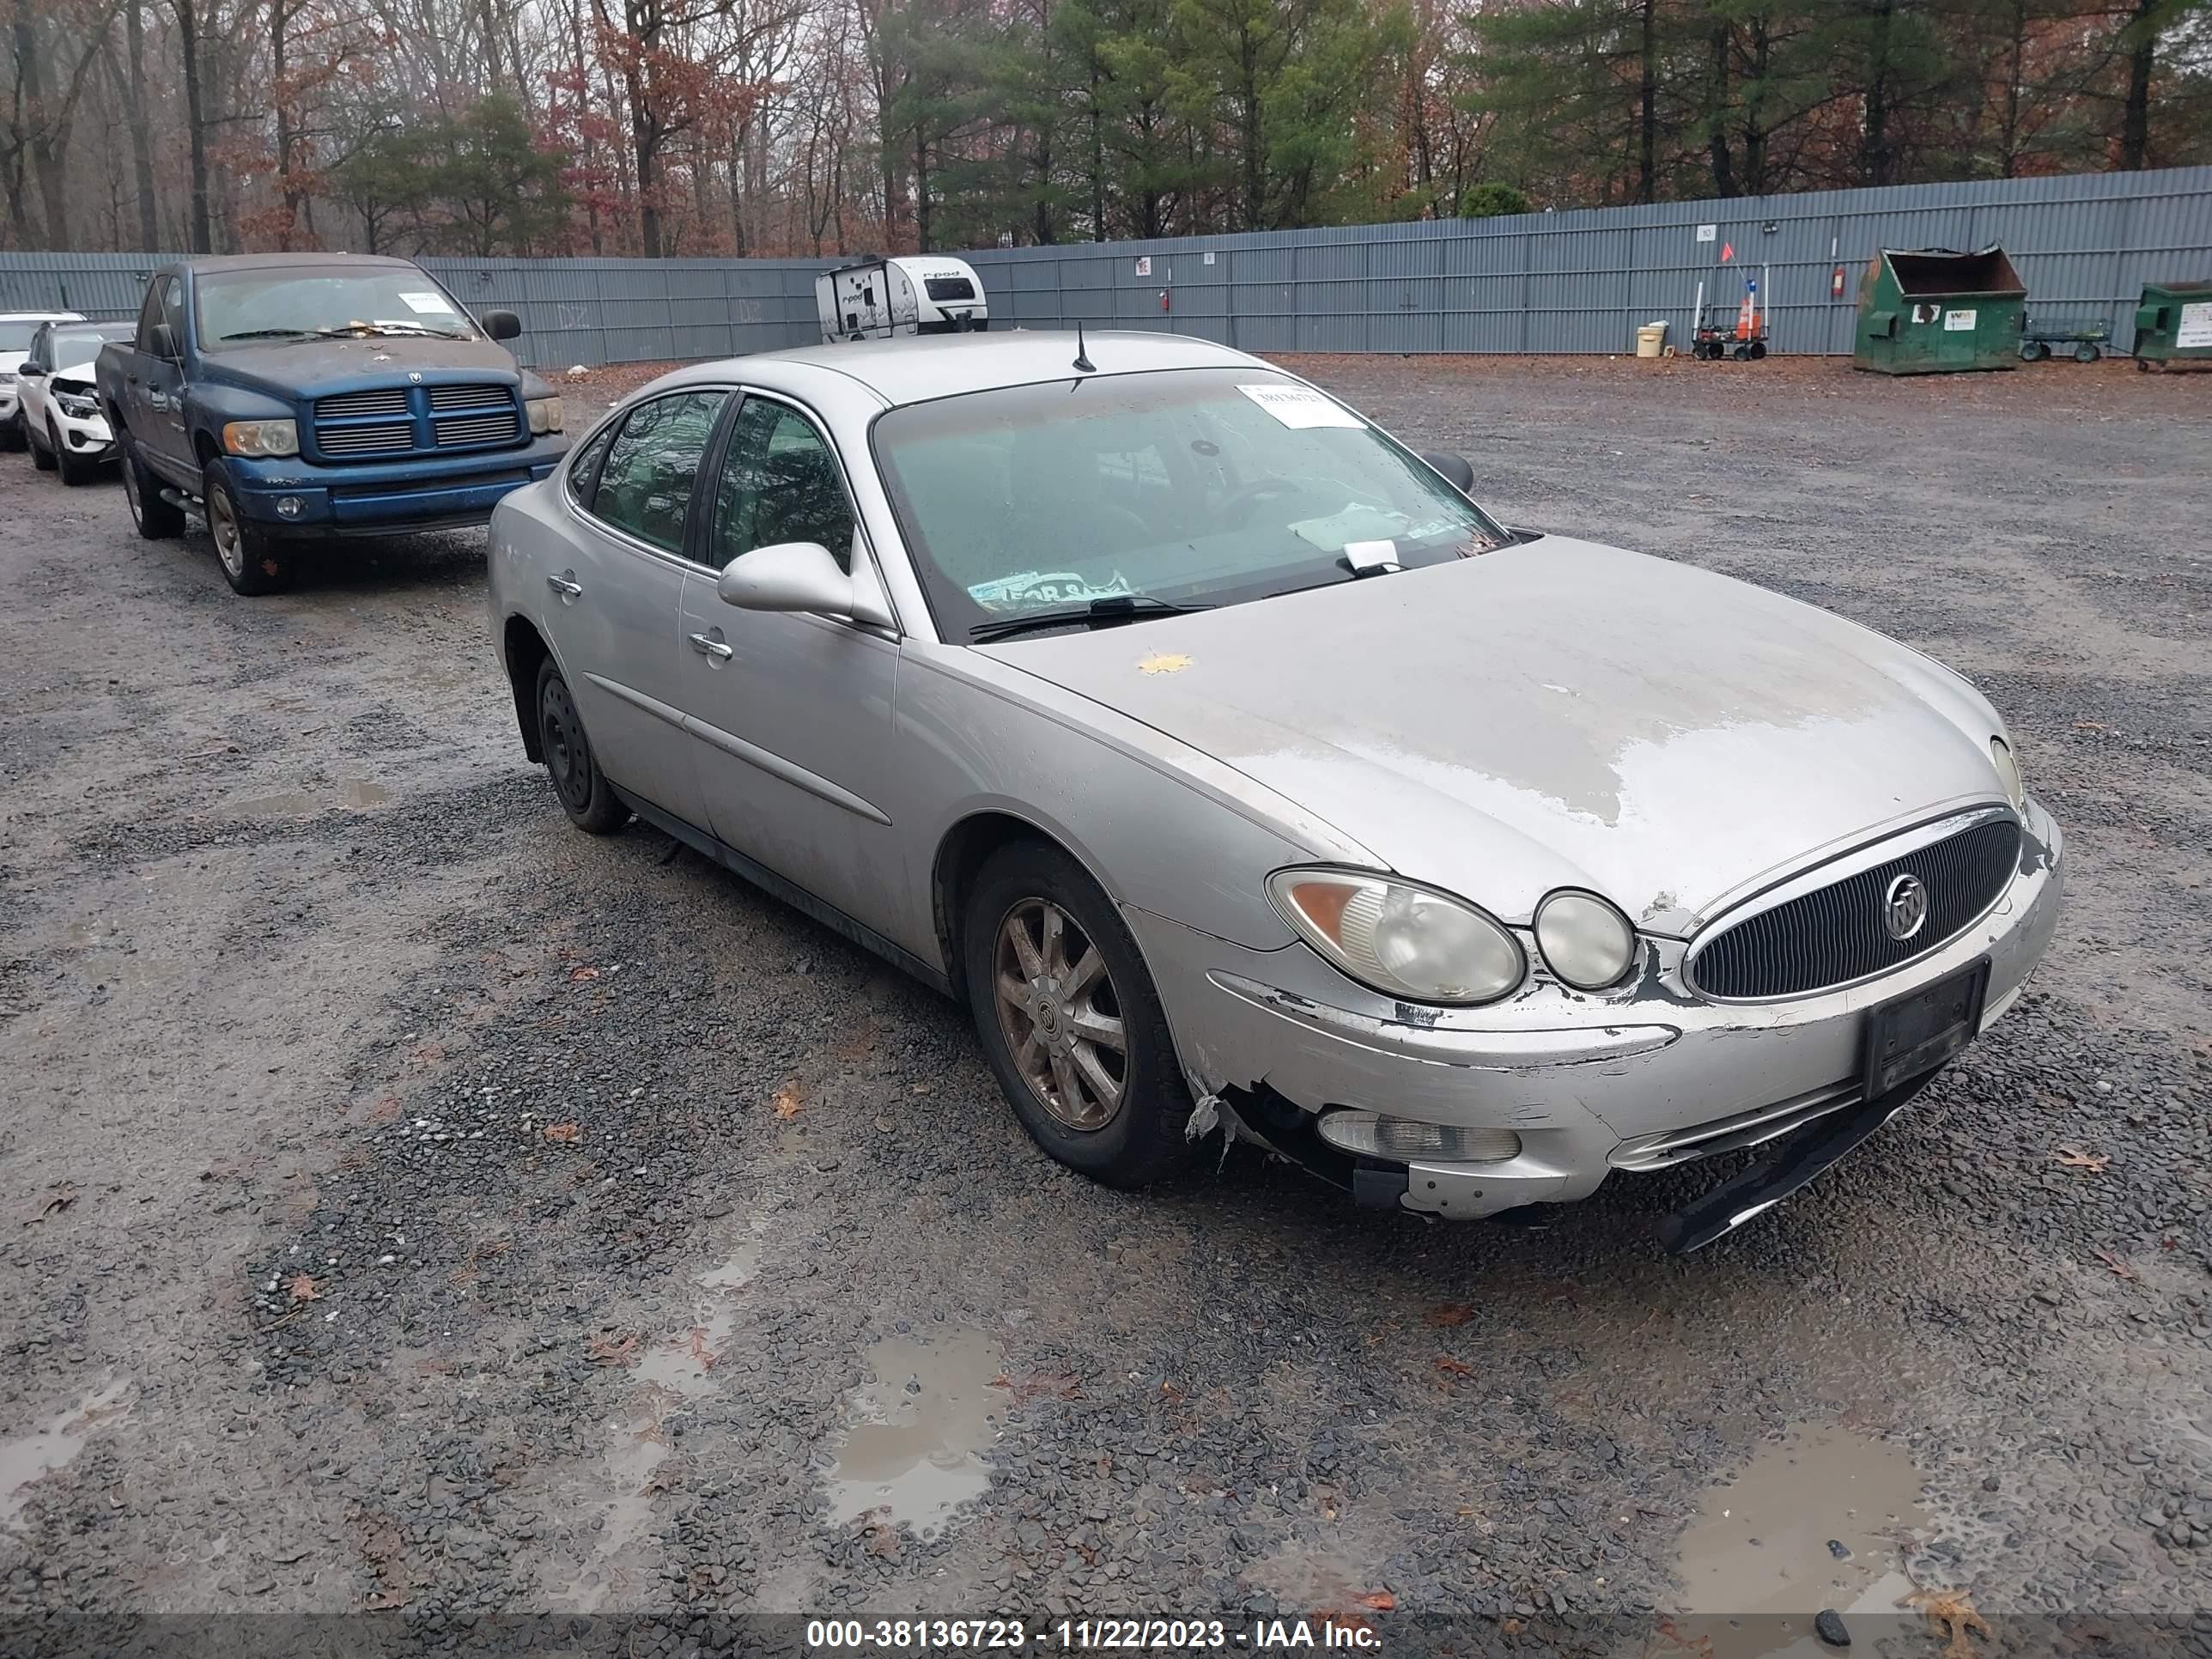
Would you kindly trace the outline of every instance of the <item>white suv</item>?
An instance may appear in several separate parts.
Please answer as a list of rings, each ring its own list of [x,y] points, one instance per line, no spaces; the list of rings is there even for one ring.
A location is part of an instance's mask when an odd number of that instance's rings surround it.
[[[51,321],[84,321],[81,313],[65,311],[0,313],[0,447],[21,450],[26,442],[19,402],[17,373],[40,325]]]

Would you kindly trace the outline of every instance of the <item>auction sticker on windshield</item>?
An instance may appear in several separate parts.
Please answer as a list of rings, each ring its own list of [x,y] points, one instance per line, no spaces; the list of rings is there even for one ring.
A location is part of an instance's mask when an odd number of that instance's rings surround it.
[[[452,305],[441,295],[435,293],[402,291],[398,296],[411,310],[420,314],[450,316],[455,314]]]
[[[1352,412],[1310,387],[1278,384],[1239,384],[1237,389],[1285,426],[1294,429],[1329,427],[1362,428],[1365,423]]]

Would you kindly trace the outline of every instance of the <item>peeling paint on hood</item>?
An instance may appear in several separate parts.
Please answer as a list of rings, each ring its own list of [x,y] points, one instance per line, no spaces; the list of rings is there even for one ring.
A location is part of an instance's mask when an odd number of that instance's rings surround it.
[[[1717,898],[1837,841],[1936,808],[2002,793],[1985,746],[1996,722],[1965,680],[1887,637],[1767,591],[1689,566],[1554,536],[1470,560],[1135,625],[1002,643],[992,655],[1142,720],[1234,766],[1373,848],[1400,872],[1460,891],[1517,922],[1550,887],[1573,883],[1602,890],[1653,932],[1686,931]],[[1165,653],[1186,662],[1171,676],[1139,672],[1138,661]]]

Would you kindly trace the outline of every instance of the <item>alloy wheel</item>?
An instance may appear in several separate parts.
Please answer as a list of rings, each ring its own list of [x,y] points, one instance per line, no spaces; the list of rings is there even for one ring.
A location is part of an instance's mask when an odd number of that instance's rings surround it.
[[[222,565],[234,577],[242,577],[245,570],[244,539],[234,507],[226,490],[213,488],[206,493],[206,514],[211,536]]]
[[[1128,1043],[1120,1002],[1103,956],[1071,915],[1047,899],[1030,898],[1014,905],[1000,923],[994,955],[994,990],[1000,1026],[1015,1068],[1036,1101],[1055,1121],[1074,1131],[1094,1132],[1111,1123],[1122,1109],[1129,1081]]]

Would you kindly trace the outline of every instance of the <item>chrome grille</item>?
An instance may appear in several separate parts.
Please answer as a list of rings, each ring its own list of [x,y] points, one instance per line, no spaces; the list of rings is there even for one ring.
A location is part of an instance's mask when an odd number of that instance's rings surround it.
[[[518,416],[512,409],[501,412],[443,417],[434,420],[436,441],[440,447],[472,445],[511,440],[519,433]]]
[[[508,388],[496,384],[471,383],[468,384],[433,386],[427,389],[428,406],[434,412],[511,406],[512,399]]]
[[[1708,944],[1693,948],[1688,972],[1697,988],[1715,999],[1753,1000],[1804,994],[1856,981],[1902,965],[1948,943],[1985,911],[2018,870],[2021,831],[2009,818],[1986,821],[1723,927]],[[1893,939],[1883,923],[1885,894],[1896,877],[1909,873],[1919,878],[1928,892],[1927,920],[1911,939]]]
[[[318,433],[318,442],[324,453],[340,457],[407,453],[413,447],[414,431],[410,422],[321,428]]]
[[[409,410],[407,389],[402,386],[339,394],[319,400],[315,406],[318,421],[375,416],[406,416]]]

